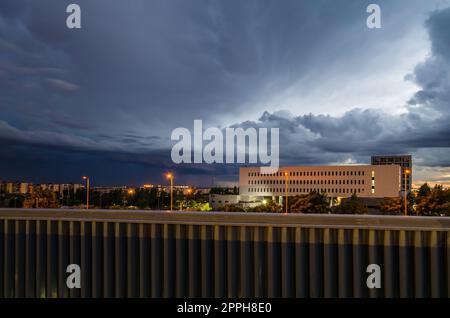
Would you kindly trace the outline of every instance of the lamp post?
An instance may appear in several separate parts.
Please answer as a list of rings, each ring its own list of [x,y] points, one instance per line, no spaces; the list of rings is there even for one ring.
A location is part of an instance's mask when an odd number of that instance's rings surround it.
[[[285,188],[286,204],[286,208],[285,210],[287,214],[288,212],[288,174],[289,176],[288,172],[286,172],[284,173],[285,179]]]
[[[408,215],[407,210],[407,177],[411,172],[411,170],[409,169],[405,169],[404,172],[404,215],[406,216]]]
[[[174,177],[172,173],[167,173],[166,176],[166,178],[170,180],[170,209],[172,212],[173,208],[173,181]]]
[[[186,210],[188,208],[189,204],[190,197],[193,192],[193,189],[192,188],[188,188],[186,191],[186,197],[184,201],[183,199],[183,204],[187,205],[186,206]],[[180,206],[180,211],[182,211],[183,206]]]
[[[90,180],[89,176],[83,176],[82,179],[86,181],[87,194],[86,195],[86,209],[89,209],[89,200],[90,184]]]
[[[131,188],[127,190],[128,195],[130,198],[125,201],[128,206],[132,206],[129,204],[131,204],[130,202],[135,193],[135,190]]]

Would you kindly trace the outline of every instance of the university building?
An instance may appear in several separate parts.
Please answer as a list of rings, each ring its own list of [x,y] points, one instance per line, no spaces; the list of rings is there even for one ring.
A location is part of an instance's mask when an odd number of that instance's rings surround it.
[[[277,173],[265,174],[261,173],[259,167],[250,167],[240,168],[239,179],[239,189],[240,195],[257,196],[265,197],[270,196],[274,199],[279,199],[286,195],[286,191],[291,196],[307,194],[313,191],[326,193],[330,197],[341,198],[350,197],[354,192],[359,197],[373,198],[398,197],[400,193],[401,185],[401,167],[398,165],[350,165],[346,166],[302,166],[280,167]]]
[[[412,188],[412,155],[377,155],[371,157],[371,165],[397,165],[401,167],[401,188],[402,194],[405,190],[410,192]],[[407,170],[410,173],[406,173]]]

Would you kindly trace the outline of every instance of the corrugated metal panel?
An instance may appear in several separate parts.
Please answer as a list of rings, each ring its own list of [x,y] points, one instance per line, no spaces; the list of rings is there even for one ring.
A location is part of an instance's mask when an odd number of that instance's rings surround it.
[[[230,213],[119,212],[81,211],[61,212],[46,210],[0,210],[0,297],[189,297],[450,297],[450,221],[445,218],[335,216],[273,215]],[[80,264],[82,272],[81,289],[68,289],[66,285],[66,266],[73,263]],[[372,263],[380,265],[382,270],[382,285],[380,289],[368,289],[366,267]]]

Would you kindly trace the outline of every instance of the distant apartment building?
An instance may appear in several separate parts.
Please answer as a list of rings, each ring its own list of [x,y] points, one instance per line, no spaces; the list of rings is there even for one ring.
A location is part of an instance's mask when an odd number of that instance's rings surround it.
[[[122,187],[104,186],[100,186],[98,187],[94,187],[93,190],[102,194],[112,193],[116,191],[126,191],[127,189],[127,187]]]
[[[30,185],[32,188],[32,185],[28,183],[20,183],[19,186],[19,193],[22,194],[26,194],[30,193]]]
[[[371,157],[371,165],[397,165],[401,167],[401,192],[408,191],[412,189],[412,155],[377,155]],[[410,173],[408,175],[404,172],[409,169]],[[404,181],[406,177],[406,182]]]
[[[5,188],[5,192],[9,194],[15,194],[19,193],[19,184],[16,182],[7,182]]]
[[[0,192],[10,194],[19,194],[23,195],[34,192],[33,191],[33,184],[25,182],[2,182],[0,188]]]
[[[60,193],[61,191],[61,185],[59,184],[55,184],[51,183],[53,184],[49,184],[49,190],[56,193]]]
[[[5,184],[5,193],[11,194],[12,192],[13,194],[14,188],[14,184],[12,182],[8,182],[6,183]]]
[[[59,189],[61,194],[69,194],[73,192],[73,184],[69,184],[69,183],[67,184],[60,184],[60,189]]]
[[[84,188],[84,185],[80,184],[74,184],[72,185],[73,187],[73,191],[75,192],[79,191],[79,190]]]
[[[398,197],[400,192],[400,180],[401,172],[400,166],[396,165],[349,165],[347,166],[302,166],[280,167],[277,173],[267,174],[260,173],[260,167],[250,167],[240,168],[239,179],[239,183],[240,195],[259,196],[270,196],[274,199],[280,199],[286,195],[286,189],[289,196],[307,194],[314,191],[326,193],[330,197],[342,198],[349,197],[354,193],[360,197],[374,198],[393,197]]]
[[[187,193],[186,190],[191,188],[190,186],[184,185],[174,185],[173,187],[173,191],[183,193]],[[158,185],[154,187],[156,188],[158,192],[170,192],[170,186],[168,185]]]
[[[81,184],[66,183],[62,184],[56,183],[42,183],[38,185],[36,185],[36,188],[38,188],[41,190],[47,190],[60,194],[60,195],[74,193],[83,188],[85,187]]]
[[[0,186],[0,191],[1,193],[12,194],[25,194],[29,192],[29,188],[30,184],[26,183],[3,181]]]

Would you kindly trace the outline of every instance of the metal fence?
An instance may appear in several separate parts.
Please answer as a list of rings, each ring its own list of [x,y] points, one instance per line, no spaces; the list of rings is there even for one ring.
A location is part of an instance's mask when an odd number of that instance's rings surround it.
[[[59,210],[0,209],[0,297],[416,297],[450,297],[450,218],[279,214],[204,212]],[[81,289],[68,289],[66,285],[66,268],[68,264],[79,264],[81,269]],[[366,284],[368,264],[378,264],[381,269],[381,288],[369,289]]]

